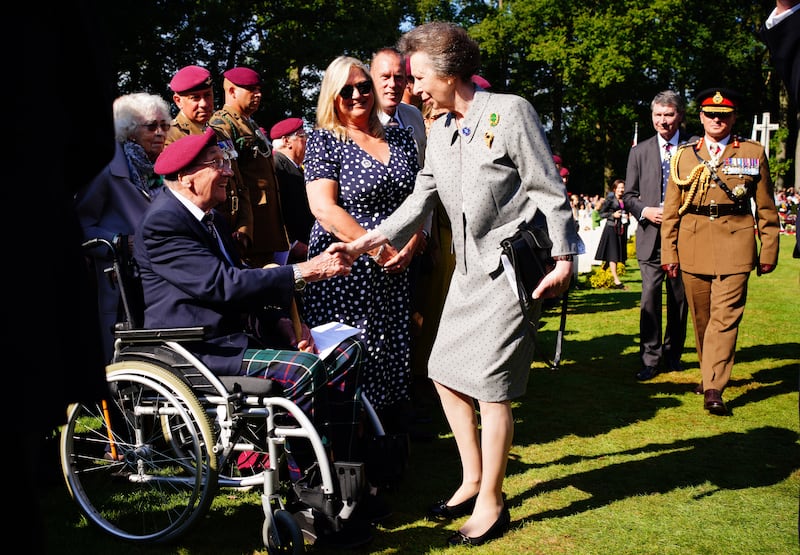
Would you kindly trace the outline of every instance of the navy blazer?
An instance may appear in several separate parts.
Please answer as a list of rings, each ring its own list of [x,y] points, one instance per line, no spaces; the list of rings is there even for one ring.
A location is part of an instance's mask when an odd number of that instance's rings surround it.
[[[131,178],[127,159],[121,144],[115,141],[115,152],[113,158],[92,181],[79,190],[75,198],[75,208],[84,232],[84,239],[101,238],[112,241],[116,234],[133,235],[144,213],[151,203],[151,198],[159,191],[152,191],[148,196],[135,186]],[[100,253],[98,255],[110,260],[110,254]]]
[[[135,245],[135,256],[140,268],[145,303],[144,326],[148,328],[208,326],[210,338],[202,343],[188,344],[187,348],[202,360],[211,370],[220,375],[242,374],[241,363],[251,338],[244,332],[244,320],[247,315],[263,306],[275,306],[288,311],[294,292],[294,278],[291,266],[267,268],[250,268],[242,266],[235,249],[228,240],[230,231],[223,217],[216,218],[215,223],[222,237],[226,238],[227,250],[234,263],[230,264],[225,258],[217,242],[202,223],[179,201],[171,190],[165,189],[151,204],[141,223]]]
[[[759,31],[759,36],[768,47],[774,65],[777,72],[783,80],[790,97],[794,100],[796,106],[800,107],[800,11],[796,11],[768,30],[763,24]]]

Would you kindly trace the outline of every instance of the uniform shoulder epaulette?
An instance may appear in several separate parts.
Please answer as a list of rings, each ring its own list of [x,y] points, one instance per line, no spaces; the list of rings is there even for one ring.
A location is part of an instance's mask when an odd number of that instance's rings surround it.
[[[758,145],[762,145],[759,141],[752,139],[740,137],[736,137],[739,143],[750,143]]]
[[[682,143],[678,145],[678,149],[682,149],[688,147],[693,147],[698,143],[700,142],[700,138],[693,138],[686,142]]]

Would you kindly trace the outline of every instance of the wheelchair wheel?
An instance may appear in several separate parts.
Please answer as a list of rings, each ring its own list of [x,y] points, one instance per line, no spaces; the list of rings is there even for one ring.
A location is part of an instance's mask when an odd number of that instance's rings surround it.
[[[130,361],[111,365],[106,370],[111,397],[102,403],[71,405],[68,411],[68,419],[61,436],[61,465],[69,491],[87,519],[111,535],[134,542],[157,543],[169,541],[183,534],[210,506],[217,486],[217,458],[213,450],[215,438],[209,418],[196,396],[186,384],[168,370],[146,362]]]
[[[281,509],[274,512],[271,517],[268,515],[265,519],[262,533],[265,546],[269,555],[286,555],[288,554],[297,555],[305,553],[304,537],[299,525],[290,512]]]

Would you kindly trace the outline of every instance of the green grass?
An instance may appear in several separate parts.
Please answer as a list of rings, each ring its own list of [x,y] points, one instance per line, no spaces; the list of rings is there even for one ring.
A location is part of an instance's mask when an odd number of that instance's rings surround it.
[[[578,289],[572,293],[561,367],[552,371],[539,361],[533,365],[526,397],[515,404],[516,431],[505,486],[512,517],[512,531],[502,538],[479,549],[441,547],[447,537],[464,519],[449,523],[428,522],[423,515],[428,504],[454,490],[460,477],[454,444],[435,404],[431,428],[440,434],[433,442],[412,443],[410,470],[401,486],[386,493],[395,515],[375,532],[374,540],[355,554],[446,553],[581,555],[798,554],[798,494],[800,490],[800,444],[798,440],[798,417],[800,260],[790,258],[794,237],[783,237],[779,267],[770,275],[751,278],[747,305],[741,326],[733,378],[724,396],[732,416],[712,417],[702,409],[702,398],[691,391],[700,378],[691,322],[682,372],[663,373],[646,383],[637,383],[639,274],[634,257],[623,279],[629,290]],[[85,523],[61,482],[47,486],[42,497],[51,552],[63,554],[266,554],[260,538],[263,515],[256,494],[219,494],[207,518],[173,546],[143,547],[122,543]],[[540,334],[541,348],[551,354],[558,322],[557,309],[550,310]],[[308,552],[324,552],[309,546]]]

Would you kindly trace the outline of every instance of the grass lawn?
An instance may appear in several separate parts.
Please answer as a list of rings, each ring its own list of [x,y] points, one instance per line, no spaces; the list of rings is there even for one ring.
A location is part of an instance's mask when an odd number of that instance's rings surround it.
[[[467,518],[442,524],[424,519],[425,507],[454,490],[460,478],[456,448],[436,404],[429,405],[435,440],[412,443],[410,468],[403,484],[385,495],[395,511],[391,519],[376,529],[373,542],[354,553],[384,554],[471,553],[507,555],[521,553],[556,555],[738,554],[797,555],[800,478],[800,446],[798,439],[800,260],[790,258],[795,237],[783,236],[778,269],[767,276],[751,275],[748,301],[740,331],[733,377],[723,396],[732,415],[725,417],[710,416],[702,408],[702,397],[691,392],[700,376],[691,321],[681,372],[661,373],[649,382],[637,383],[640,278],[635,259],[630,259],[623,280],[628,290],[578,289],[572,292],[561,366],[553,371],[540,361],[533,363],[527,395],[515,404],[516,431],[505,486],[513,527],[505,537],[477,549],[443,547],[446,538]],[[52,554],[266,554],[261,541],[262,514],[257,495],[220,493],[205,520],[174,545],[145,547],[123,543],[86,524],[61,481],[43,485],[42,500]],[[539,342],[545,354],[551,357],[559,316],[556,308],[546,314]],[[331,552],[308,546],[308,552]]]

